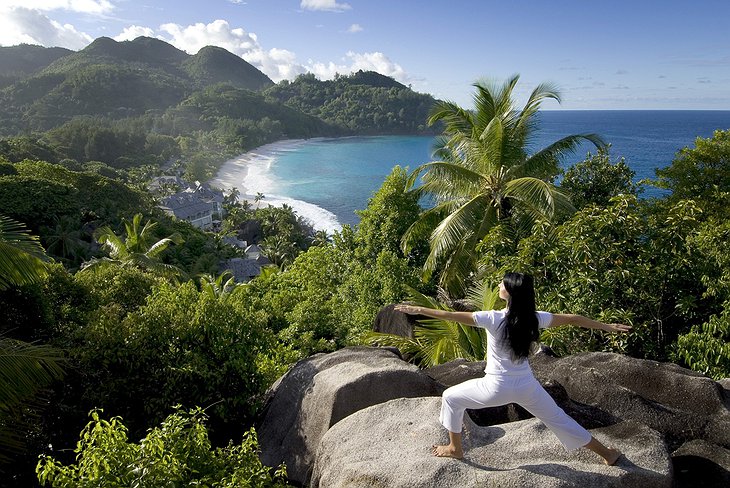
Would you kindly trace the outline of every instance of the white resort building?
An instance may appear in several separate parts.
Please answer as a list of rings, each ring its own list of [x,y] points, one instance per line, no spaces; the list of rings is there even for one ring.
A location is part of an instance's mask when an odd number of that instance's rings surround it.
[[[206,230],[213,227],[214,219],[219,219],[224,215],[223,203],[224,197],[221,191],[212,189],[209,185],[200,183],[196,181],[194,186],[190,186],[184,190],[162,198],[159,207],[167,213],[181,220],[185,220],[191,223],[195,227]]]

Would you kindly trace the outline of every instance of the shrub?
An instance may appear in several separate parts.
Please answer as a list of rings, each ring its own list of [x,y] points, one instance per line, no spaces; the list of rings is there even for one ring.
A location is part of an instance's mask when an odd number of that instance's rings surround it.
[[[111,487],[132,486],[140,488],[155,488],[163,486],[205,486],[213,488],[242,487],[288,487],[285,478],[286,474],[283,466],[273,471],[262,464],[258,457],[258,446],[256,434],[253,428],[245,434],[240,445],[229,444],[223,448],[212,448],[205,425],[206,415],[199,407],[187,411],[180,409],[165,419],[160,426],[153,429],[137,444],[128,442],[128,432],[120,417],[113,417],[109,421],[101,419],[98,411],[90,412],[92,419],[82,431],[75,451],[77,463],[66,466],[50,457],[42,456],[36,468],[38,479],[43,486],[80,488],[87,487]]]
[[[251,419],[257,407],[256,397],[264,390],[263,375],[257,364],[258,356],[267,349],[264,312],[254,310],[241,301],[220,299],[198,291],[192,281],[179,286],[165,284],[154,289],[146,304],[125,317],[112,307],[97,315],[91,323],[81,331],[83,341],[70,353],[78,361],[82,373],[83,409],[98,406],[122,415],[134,433],[138,434],[148,427],[161,421],[170,411],[172,405],[181,404],[186,407],[212,405],[210,409],[213,432],[230,437]]]
[[[676,345],[677,359],[683,361],[693,370],[704,373],[715,379],[730,378],[730,310],[726,309],[721,313],[710,318],[707,322],[700,325],[693,326],[690,332],[679,336]]]

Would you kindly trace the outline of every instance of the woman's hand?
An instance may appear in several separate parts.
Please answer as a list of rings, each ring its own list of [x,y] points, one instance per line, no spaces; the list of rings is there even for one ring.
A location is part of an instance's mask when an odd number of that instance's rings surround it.
[[[604,330],[608,332],[630,332],[632,328],[632,326],[626,325],[624,324],[612,323],[610,324],[604,324]]]
[[[422,307],[415,306],[406,304],[398,304],[393,308],[397,311],[411,315],[422,314]]]

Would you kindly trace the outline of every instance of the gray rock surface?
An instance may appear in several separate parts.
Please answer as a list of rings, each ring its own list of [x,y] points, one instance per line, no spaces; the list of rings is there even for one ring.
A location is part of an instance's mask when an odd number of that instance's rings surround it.
[[[466,450],[464,461],[433,457],[429,451],[432,443],[447,443],[447,433],[437,421],[440,404],[439,398],[397,399],[370,407],[353,414],[334,425],[323,437],[318,451],[310,486],[326,488],[386,487],[390,488],[435,487],[577,487],[614,487],[669,488],[671,484],[671,462],[661,436],[649,427],[632,422],[625,422],[591,432],[606,444],[620,446],[625,455],[614,467],[605,466],[596,455],[585,449],[566,452],[557,439],[539,420],[533,419],[481,428],[465,417],[464,443]]]
[[[725,488],[730,487],[730,450],[700,439],[687,442],[672,454],[675,483],[674,488],[691,488],[695,487],[712,488]]]
[[[552,358],[546,355],[537,355],[530,360],[536,377],[544,384],[553,381],[563,386],[572,402],[595,406],[620,420],[633,420],[647,425],[663,434],[671,449],[675,449],[687,441],[694,439],[703,439],[722,446],[730,447],[730,414],[720,384],[705,376],[674,364],[637,359],[617,354],[596,352],[579,354],[562,358]]]
[[[322,437],[331,426],[351,414],[367,407],[396,398],[439,395],[441,390],[435,382],[416,367],[401,360],[399,356],[390,350],[378,348],[357,347],[343,349],[330,354],[319,354],[299,362],[273,385],[268,395],[261,422],[257,430],[262,462],[272,467],[285,462],[289,478],[299,483],[306,483],[316,450]]]

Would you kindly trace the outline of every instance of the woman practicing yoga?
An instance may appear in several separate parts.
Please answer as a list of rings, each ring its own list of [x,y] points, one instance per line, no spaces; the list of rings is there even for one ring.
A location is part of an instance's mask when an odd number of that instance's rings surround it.
[[[469,380],[445,390],[442,397],[440,421],[449,432],[449,445],[433,446],[433,454],[440,457],[463,458],[461,433],[463,417],[466,409],[500,406],[509,403],[517,403],[543,422],[558,438],[567,450],[585,447],[600,455],[608,465],[613,465],[622,454],[619,450],[604,446],[559,407],[534,377],[527,359],[532,343],[539,340],[539,329],[571,324],[591,329],[598,329],[611,332],[628,332],[632,327],[621,324],[605,324],[579,315],[565,314],[553,314],[536,310],[533,280],[531,276],[518,273],[507,273],[499,286],[499,296],[507,302],[507,308],[501,311],[453,312],[403,304],[398,305],[394,308],[402,313],[422,315],[486,329],[488,338],[486,375],[482,378]]]

